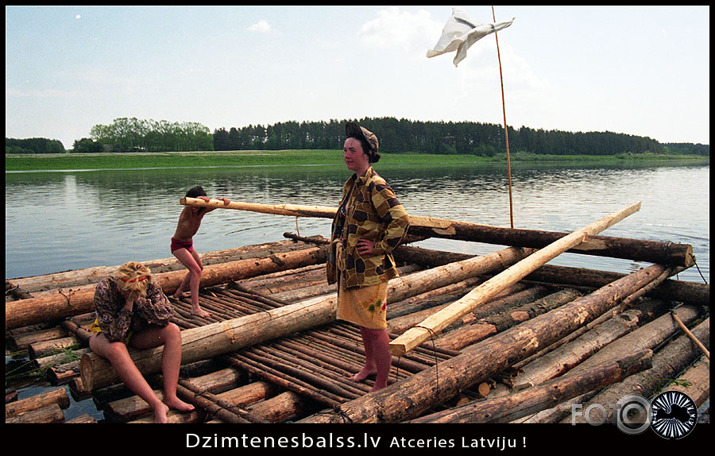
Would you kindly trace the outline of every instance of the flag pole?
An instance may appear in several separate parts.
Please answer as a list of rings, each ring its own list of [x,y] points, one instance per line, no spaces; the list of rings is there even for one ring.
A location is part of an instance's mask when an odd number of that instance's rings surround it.
[[[501,88],[502,98],[503,118],[505,134],[507,161],[509,200],[511,228],[514,228],[513,213],[512,188],[509,142],[505,108],[504,88],[501,61],[498,40],[498,35],[495,29],[494,33],[495,36],[499,66]],[[496,25],[496,19],[493,5],[491,6],[494,22]]]

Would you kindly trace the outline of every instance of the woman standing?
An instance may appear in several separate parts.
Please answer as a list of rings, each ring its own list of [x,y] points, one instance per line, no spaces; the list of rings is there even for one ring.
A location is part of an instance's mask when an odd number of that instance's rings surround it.
[[[337,318],[357,324],[360,328],[366,356],[365,364],[362,370],[350,378],[358,382],[375,373],[376,377],[373,391],[386,387],[391,361],[386,319],[387,281],[399,275],[391,252],[399,245],[407,231],[409,216],[386,181],[375,172],[372,165],[380,159],[378,138],[372,132],[351,122],[346,125],[346,139],[344,145],[344,160],[348,169],[355,172],[343,186],[341,203],[332,224],[331,235],[331,246],[326,269],[329,283],[338,282],[338,303]]]
[[[94,333],[89,340],[89,346],[93,352],[108,359],[125,385],[149,404],[153,408],[155,422],[168,422],[167,414],[170,408],[185,412],[193,410],[193,405],[185,403],[176,396],[181,360],[181,337],[180,328],[170,321],[172,314],[172,308],[167,298],[147,267],[138,262],[128,262],[118,268],[115,274],[102,280],[97,284],[94,296],[96,319],[89,329]],[[162,356],[162,368],[164,387],[163,401],[158,397],[134,363],[128,351],[128,346],[140,349],[153,348],[164,345]]]

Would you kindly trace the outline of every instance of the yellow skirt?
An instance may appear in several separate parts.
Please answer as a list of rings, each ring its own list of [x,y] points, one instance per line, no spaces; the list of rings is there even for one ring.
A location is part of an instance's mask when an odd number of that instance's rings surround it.
[[[338,319],[351,322],[360,326],[372,329],[387,329],[386,317],[387,297],[387,281],[378,285],[353,289],[346,289],[341,286],[338,292],[338,300],[337,317]]]
[[[96,334],[100,334],[102,331],[99,325],[98,320],[96,317],[94,321],[90,326],[89,331]],[[132,331],[128,331],[128,332],[123,341],[126,345],[128,345],[132,335]]]

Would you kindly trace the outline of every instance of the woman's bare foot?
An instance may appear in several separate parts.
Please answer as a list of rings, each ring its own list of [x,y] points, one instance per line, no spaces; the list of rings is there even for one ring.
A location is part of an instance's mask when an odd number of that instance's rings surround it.
[[[165,401],[165,404],[170,408],[176,410],[180,412],[189,412],[194,410],[196,408],[191,404],[187,403],[181,400],[177,396],[177,398],[170,400]]]
[[[208,312],[199,307],[197,308],[192,308],[191,313],[200,317],[204,317],[205,318],[210,316],[211,314]]]
[[[159,403],[154,410],[154,423],[168,423],[168,417],[169,407],[163,403]]]
[[[350,380],[357,382],[361,382],[362,381],[368,377],[376,374],[376,370],[373,368],[365,366],[360,372],[350,377]]]

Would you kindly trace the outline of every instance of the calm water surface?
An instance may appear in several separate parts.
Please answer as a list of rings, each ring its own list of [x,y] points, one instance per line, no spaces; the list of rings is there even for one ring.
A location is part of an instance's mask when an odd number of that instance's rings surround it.
[[[6,173],[6,279],[102,265],[117,265],[129,260],[145,261],[172,257],[168,246],[182,208],[178,201],[193,185],[202,185],[210,197],[227,197],[236,201],[276,204],[287,203],[336,207],[342,186],[350,173],[342,167],[307,166],[291,168],[232,168]],[[512,166],[514,227],[556,231],[573,231],[640,200],[641,210],[600,234],[604,235],[692,244],[699,266],[678,275],[679,280],[709,281],[709,166],[556,168]],[[510,225],[507,172],[505,166],[415,168],[376,165],[376,170],[388,180],[409,213],[505,227]],[[282,233],[299,231],[300,235],[329,235],[330,220],[299,218],[280,216],[232,210],[217,210],[207,215],[194,241],[199,253],[285,239]],[[648,265],[566,253],[550,263],[626,272]],[[424,247],[479,254],[497,250],[502,246],[433,239],[417,244]]]

